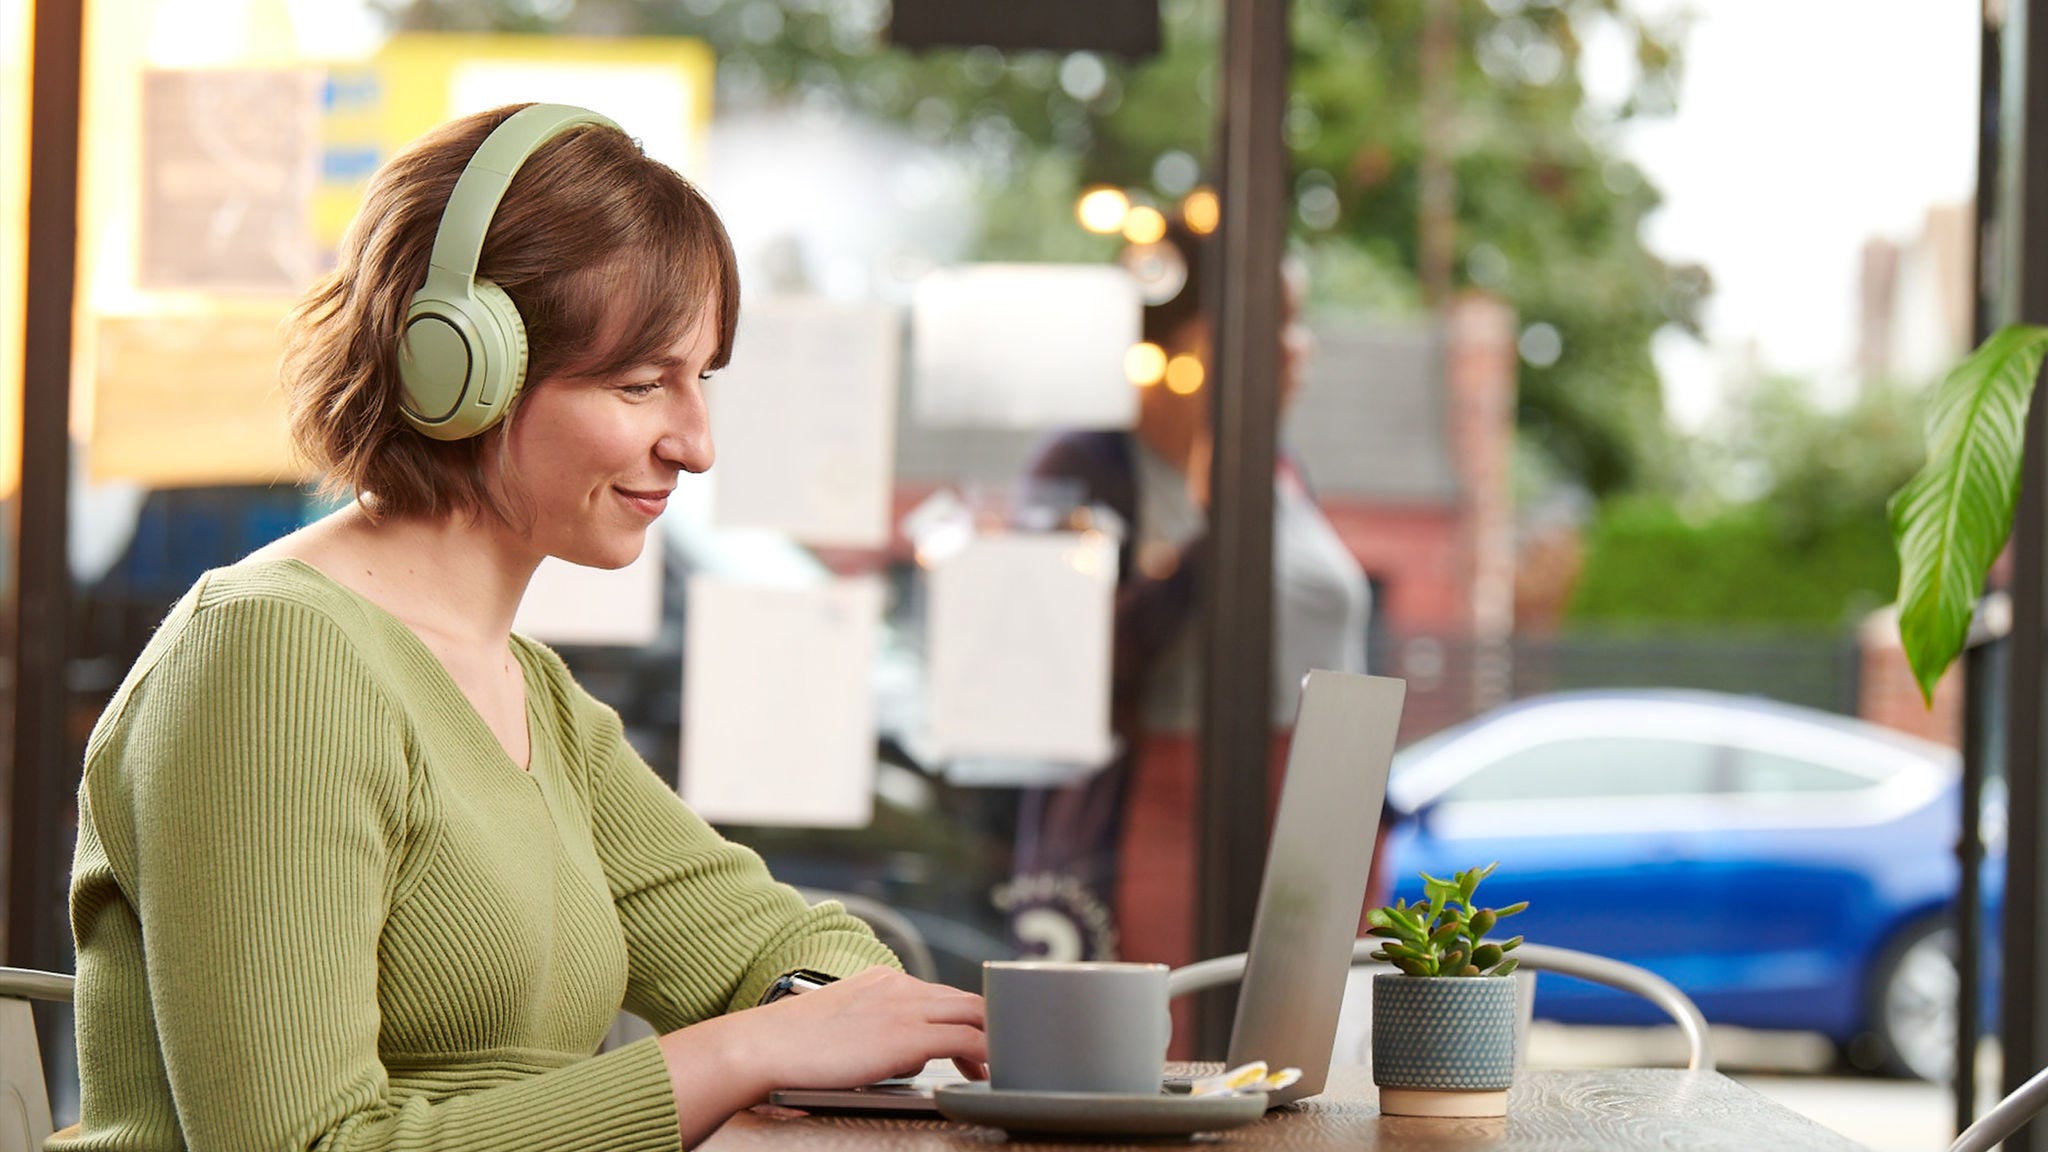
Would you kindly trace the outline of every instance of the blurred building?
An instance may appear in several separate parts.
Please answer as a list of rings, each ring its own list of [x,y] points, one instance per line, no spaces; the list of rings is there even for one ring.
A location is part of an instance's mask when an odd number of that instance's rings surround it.
[[[1859,283],[1858,374],[1865,381],[1885,380],[1912,383],[1935,380],[1946,373],[1971,348],[1974,209],[1968,203],[1930,207],[1919,233],[1904,240],[1873,236],[1863,246]]]
[[[1965,203],[1930,207],[1917,234],[1903,240],[1872,236],[1863,244],[1860,284],[1857,372],[1862,382],[1932,385],[1965,357],[1972,345],[1974,208]],[[1894,606],[1871,614],[1857,632],[1860,661],[1858,713],[1862,718],[1959,748],[1961,740],[1960,665],[1941,680],[1931,707],[1921,699],[1900,642]]]

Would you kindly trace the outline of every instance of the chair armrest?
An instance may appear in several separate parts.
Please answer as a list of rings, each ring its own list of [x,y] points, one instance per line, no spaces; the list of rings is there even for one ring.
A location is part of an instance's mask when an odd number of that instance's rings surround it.
[[[73,997],[74,978],[70,975],[22,968],[0,967],[0,997],[69,1003]]]
[[[1948,1152],[1990,1152],[2048,1105],[2048,1068],[2036,1074],[1961,1133],[1950,1146]]]
[[[1689,998],[1675,986],[1646,969],[1595,955],[1563,948],[1525,943],[1515,953],[1525,970],[1557,972],[1636,994],[1649,1000],[1677,1022],[1689,1045],[1688,1068],[1713,1071],[1715,1064],[1705,1018]],[[1168,980],[1169,998],[1241,981],[1246,965],[1246,955],[1240,953],[1201,961],[1171,971]],[[1372,937],[1353,942],[1353,963],[1367,961],[1380,942]],[[2048,1081],[2041,1088],[2043,1102],[2048,1104]]]

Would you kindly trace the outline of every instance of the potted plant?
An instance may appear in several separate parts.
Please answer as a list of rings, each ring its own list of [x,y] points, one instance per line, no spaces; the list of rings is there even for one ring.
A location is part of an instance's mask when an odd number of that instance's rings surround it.
[[[1520,935],[1495,943],[1486,938],[1501,919],[1525,910],[1526,901],[1495,909],[1476,906],[1476,887],[1498,867],[1497,862],[1441,880],[1424,873],[1425,899],[1412,905],[1402,900],[1368,912],[1369,934],[1385,941],[1373,955],[1400,970],[1375,976],[1373,990],[1372,1068],[1383,1114],[1458,1117],[1505,1116],[1507,1092],[1514,1068],[1515,982],[1507,978],[1519,964],[1511,954],[1522,942]]]

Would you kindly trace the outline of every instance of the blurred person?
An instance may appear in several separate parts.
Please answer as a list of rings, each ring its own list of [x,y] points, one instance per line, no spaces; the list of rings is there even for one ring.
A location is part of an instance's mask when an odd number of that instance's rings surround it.
[[[1196,622],[1208,549],[1207,520],[1212,448],[1211,327],[1202,306],[1215,246],[1176,220],[1158,248],[1126,252],[1126,264],[1146,266],[1139,279],[1179,287],[1144,308],[1143,337],[1168,357],[1168,379],[1142,386],[1134,430],[1065,432],[1044,447],[1028,469],[1023,490],[1113,510],[1126,524],[1115,604],[1112,722],[1123,750],[1105,769],[1066,787],[1026,792],[1021,804],[1011,888],[1040,897],[1021,901],[1011,927],[1025,952],[1080,948],[1081,956],[1183,964],[1192,961],[1200,646]],[[1311,667],[1363,673],[1370,592],[1362,570],[1320,511],[1296,462],[1282,453],[1274,475],[1273,773],[1276,789],[1303,677]],[[1314,340],[1301,318],[1305,270],[1290,259],[1277,286],[1283,302],[1278,402],[1283,414],[1297,392]]]
[[[510,631],[521,598],[543,558],[616,569],[636,558],[680,473],[707,471],[714,457],[701,381],[730,357],[739,295],[732,249],[722,224],[697,190],[604,120],[571,108],[511,106],[451,121],[399,153],[375,175],[334,270],[295,309],[283,369],[295,445],[352,503],[196,583],[170,613],[98,722],[86,752],[72,893],[82,1130],[53,1149],[261,1148],[519,1150],[688,1146],[778,1086],[853,1086],[951,1057],[977,1075],[985,1056],[980,997],[908,977],[866,926],[832,903],[812,907],[690,812],[624,742],[619,716],[583,691],[554,652]],[[421,302],[446,292],[465,235],[479,313]],[[593,1056],[623,1005],[663,1034]],[[834,983],[777,1000],[800,972]]]

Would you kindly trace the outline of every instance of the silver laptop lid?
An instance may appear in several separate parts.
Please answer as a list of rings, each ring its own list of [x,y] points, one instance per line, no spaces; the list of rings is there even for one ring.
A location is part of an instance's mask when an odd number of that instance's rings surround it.
[[[1274,1068],[1300,1067],[1302,1079],[1270,1101],[1278,1105],[1320,1092],[1325,1086],[1347,976],[1369,877],[1375,840],[1405,696],[1403,680],[1318,670],[1308,673],[1298,712],[1229,1047],[1229,1067],[1260,1059]]]

